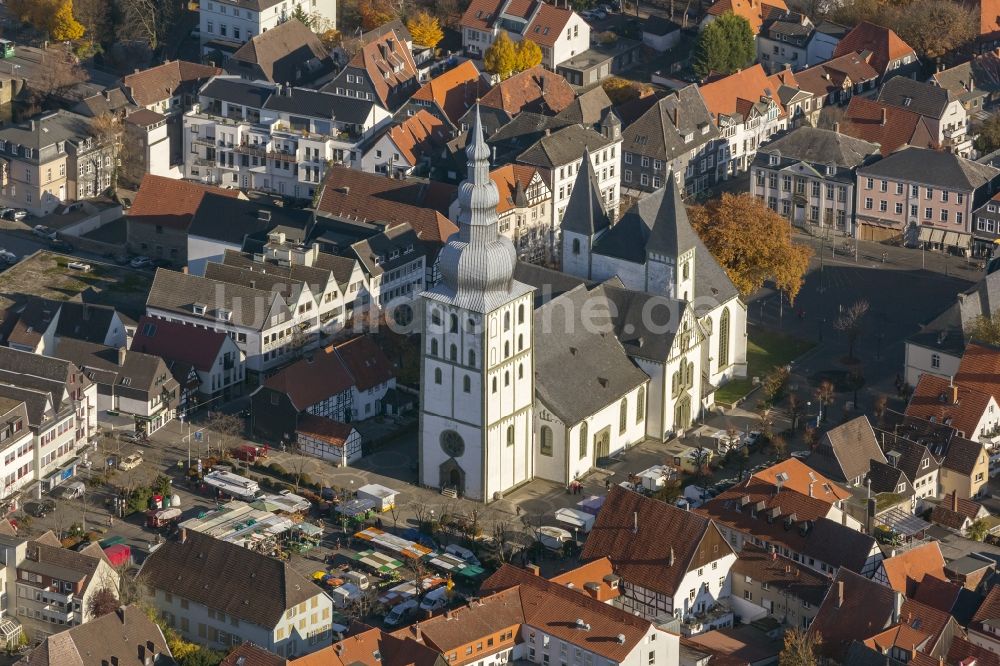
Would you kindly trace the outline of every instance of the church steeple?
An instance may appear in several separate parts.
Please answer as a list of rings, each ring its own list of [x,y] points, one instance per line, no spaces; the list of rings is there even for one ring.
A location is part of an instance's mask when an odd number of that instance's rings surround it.
[[[458,195],[460,209],[458,220],[459,231],[450,238],[440,255],[440,268],[442,276],[442,286],[450,292],[457,305],[482,312],[491,309],[493,303],[506,300],[511,290],[516,257],[514,244],[498,230],[497,208],[499,196],[496,186],[490,177],[490,151],[485,141],[478,106],[467,149],[467,179],[460,184]]]

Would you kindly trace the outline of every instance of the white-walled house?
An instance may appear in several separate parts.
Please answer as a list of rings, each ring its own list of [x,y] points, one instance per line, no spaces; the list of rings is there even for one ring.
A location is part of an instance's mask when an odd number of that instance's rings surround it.
[[[242,546],[181,528],[177,538],[166,541],[142,564],[141,573],[150,592],[148,600],[169,625],[188,640],[221,650],[246,642],[252,642],[283,657],[291,657],[311,653],[328,644],[332,636],[333,600],[311,581],[300,574],[285,562]]]
[[[201,45],[204,53],[210,53],[215,50],[231,53],[236,51],[242,44],[291,18],[296,9],[300,9],[308,16],[315,16],[328,23],[331,28],[336,28],[336,0],[206,0],[199,5],[199,25]]]
[[[459,23],[462,32],[463,50],[472,58],[481,59],[501,30],[505,30],[512,41],[531,40],[539,46],[543,54],[542,65],[553,71],[559,64],[590,49],[590,26],[574,11],[538,0],[527,2],[517,2],[513,0],[474,0],[465,11]]]

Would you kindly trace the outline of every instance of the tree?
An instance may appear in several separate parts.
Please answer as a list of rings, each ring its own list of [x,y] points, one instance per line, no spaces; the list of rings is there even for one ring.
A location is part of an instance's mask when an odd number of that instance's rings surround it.
[[[782,435],[776,435],[770,439],[770,446],[772,451],[776,458],[780,460],[785,458],[787,453],[788,447],[787,442]]]
[[[112,588],[106,587],[98,589],[88,603],[88,611],[93,619],[115,611],[119,606],[119,601],[117,596]]]
[[[223,455],[233,441],[243,436],[244,428],[244,423],[242,419],[235,415],[217,411],[212,411],[207,414],[206,422],[206,426],[216,437],[221,455]]]
[[[823,380],[816,389],[814,394],[820,406],[820,416],[819,421],[826,421],[826,410],[824,409],[833,403],[835,396],[835,389],[832,383],[828,380]]]
[[[1000,345],[1000,309],[990,315],[979,315],[969,322],[966,326],[966,334],[968,338],[994,345]]]
[[[681,495],[682,491],[681,483],[679,478],[672,478],[666,480],[663,486],[653,493],[652,497],[668,504],[674,504]]]
[[[523,39],[516,48],[516,60],[515,73],[525,71],[541,64],[543,56],[540,47],[533,41],[529,39]]]
[[[816,651],[818,647],[822,642],[821,637],[797,628],[785,631],[783,648],[779,656],[779,666],[816,666],[817,662]]]
[[[798,393],[793,393],[789,395],[788,404],[788,412],[791,419],[792,432],[797,430],[801,416],[804,414],[806,406]]]
[[[778,289],[787,294],[792,304],[800,289],[813,252],[807,246],[793,243],[789,222],[749,194],[732,195],[727,193],[703,206],[692,207],[689,211],[690,223],[742,295],[747,296],[761,288],[766,280],[773,280]]]
[[[978,15],[969,7],[964,6],[957,2],[940,0],[912,0],[905,8],[893,7],[893,20],[888,21],[899,36],[921,56],[930,59],[936,59],[967,44],[978,34]]]
[[[77,20],[84,26],[86,38],[97,45],[111,40],[110,28],[112,24],[111,20],[112,4],[105,0],[74,0],[73,7],[73,13]]]
[[[612,103],[617,106],[642,97],[652,91],[652,87],[648,85],[618,77],[611,76],[602,81],[602,86]]]
[[[362,28],[365,31],[372,30],[393,20],[396,15],[390,3],[386,0],[360,0],[358,7],[358,11],[360,15]]]
[[[693,475],[695,484],[701,486],[704,480],[708,478],[710,471],[709,465],[711,458],[711,451],[703,447],[698,447],[691,455],[692,464],[694,468]]]
[[[313,28],[313,18],[303,9],[301,5],[296,5],[290,16],[291,19],[297,20],[308,28]]]
[[[967,534],[970,539],[981,542],[984,541],[989,532],[989,526],[987,522],[984,518],[979,518],[971,524],[967,530]]]
[[[1000,114],[994,114],[989,117],[979,128],[977,137],[974,142],[975,147],[979,152],[984,154],[992,152],[1000,148]]]
[[[168,32],[177,3],[165,2],[158,0],[117,0],[119,12],[119,18],[117,35],[120,40],[127,41],[139,41],[148,43],[149,47],[154,50],[158,47],[162,36]]]
[[[38,69],[38,75],[29,83],[31,91],[31,103],[40,110],[54,105],[53,98],[63,95],[71,88],[79,83],[87,80],[87,76],[83,69],[73,60],[67,56],[63,48],[50,48],[43,53],[41,59],[42,66]]]
[[[497,76],[502,80],[509,78],[516,68],[518,63],[517,50],[514,44],[510,39],[506,31],[501,30],[491,46],[486,51],[484,55],[484,67],[486,71]]]
[[[754,34],[747,20],[733,13],[726,13],[712,21],[701,31],[696,42],[692,65],[695,72],[700,76],[705,77],[711,74],[728,75],[747,66],[753,62],[756,56],[756,50]]]
[[[439,20],[422,10],[414,17],[408,20],[406,25],[415,44],[429,48],[435,48],[444,36]]]
[[[880,394],[877,398],[874,404],[873,413],[876,418],[879,425],[883,424],[884,417],[887,410],[888,400],[888,396],[884,394]]]
[[[99,144],[105,145],[111,159],[112,170],[110,186],[113,192],[118,188],[120,178],[126,180],[130,185],[137,184],[141,177],[143,166],[138,142],[125,140],[125,130],[122,120],[118,117],[109,113],[103,113],[92,120],[91,127]]]
[[[52,16],[52,20],[49,32],[53,40],[60,41],[75,41],[83,37],[85,31],[84,26],[79,23],[74,17],[72,0],[62,0],[57,7],[55,12]]]
[[[842,333],[846,336],[848,343],[848,358],[852,360],[855,358],[854,354],[856,342],[863,331],[863,320],[870,308],[868,300],[860,299],[842,311],[839,317],[835,320],[834,325],[835,330]]]
[[[775,399],[779,397],[789,377],[789,369],[785,366],[775,366],[764,378],[762,382],[762,389],[768,401],[772,403]]]

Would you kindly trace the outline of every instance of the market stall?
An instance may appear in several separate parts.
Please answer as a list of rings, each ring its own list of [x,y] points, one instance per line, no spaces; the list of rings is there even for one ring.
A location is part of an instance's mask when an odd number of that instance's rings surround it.
[[[432,553],[431,549],[420,544],[385,532],[379,528],[370,527],[355,534],[355,538],[367,541],[378,547],[397,553],[409,559],[421,559]]]
[[[377,511],[383,512],[388,511],[395,506],[395,500],[399,492],[378,484],[369,484],[359,488],[357,492],[358,499],[370,500]]]

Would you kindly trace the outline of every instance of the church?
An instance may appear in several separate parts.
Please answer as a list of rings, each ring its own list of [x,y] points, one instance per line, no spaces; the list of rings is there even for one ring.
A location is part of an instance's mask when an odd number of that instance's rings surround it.
[[[615,224],[603,207],[591,158],[586,152],[559,229],[562,272],[517,261],[514,244],[497,230],[498,192],[490,177],[490,155],[477,113],[467,149],[468,176],[458,190],[458,230],[439,254],[440,281],[423,293],[419,461],[421,485],[452,489],[461,496],[489,503],[537,477],[565,484],[584,475],[602,459],[649,438],[662,442],[689,429],[714,402],[715,388],[734,376],[746,375],[746,308],[730,280],[691,228],[674,178],[663,188],[642,198]]]

